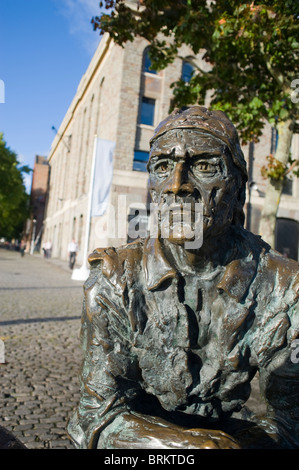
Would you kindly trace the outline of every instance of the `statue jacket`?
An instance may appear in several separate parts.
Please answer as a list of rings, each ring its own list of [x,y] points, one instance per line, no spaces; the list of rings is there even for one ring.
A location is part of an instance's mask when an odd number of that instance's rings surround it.
[[[252,378],[258,372],[261,390],[267,405],[267,415],[259,424],[270,434],[276,435],[279,446],[289,448],[299,447],[299,317],[298,313],[299,277],[298,263],[286,258],[271,249],[258,237],[241,229],[234,234],[232,254],[226,265],[216,267],[213,272],[201,275],[179,272],[166,256],[159,239],[140,240],[122,247],[97,250],[89,257],[91,268],[89,277],[85,283],[81,334],[84,357],[81,380],[81,399],[68,425],[68,433],[77,448],[96,448],[102,430],[121,413],[140,408],[140,403],[152,403],[154,413],[160,409],[171,417],[175,414],[198,419],[203,423],[216,423],[230,418],[240,411],[250,395]]]

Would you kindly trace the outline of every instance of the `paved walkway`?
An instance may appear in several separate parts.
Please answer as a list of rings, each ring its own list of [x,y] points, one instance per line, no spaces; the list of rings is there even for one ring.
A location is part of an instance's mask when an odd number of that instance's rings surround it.
[[[25,255],[22,259],[19,252],[0,249],[0,339],[4,342],[5,356],[5,363],[0,364],[0,425],[11,431],[30,449],[42,448],[69,449],[73,447],[66,434],[66,425],[72,410],[79,401],[79,375],[81,360],[81,351],[79,337],[81,312],[83,295],[82,288],[83,282],[73,281],[67,263],[44,259],[38,256]]]

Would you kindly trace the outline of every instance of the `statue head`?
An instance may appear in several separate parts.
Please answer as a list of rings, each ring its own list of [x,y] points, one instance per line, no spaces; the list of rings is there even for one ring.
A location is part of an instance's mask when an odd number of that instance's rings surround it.
[[[192,204],[201,203],[203,214],[203,238],[221,234],[230,225],[244,225],[244,215],[243,208],[245,200],[245,190],[247,178],[246,163],[240,145],[236,129],[224,113],[220,111],[210,111],[200,106],[193,106],[176,110],[158,126],[150,142],[150,156],[148,164],[149,177],[149,187],[153,202],[161,208],[160,224],[166,223],[166,217],[169,224],[169,215],[162,208],[174,204],[182,204],[190,203],[192,212]],[[183,235],[177,235],[181,232],[176,230],[176,236],[169,239],[174,243],[182,244],[186,241]]]

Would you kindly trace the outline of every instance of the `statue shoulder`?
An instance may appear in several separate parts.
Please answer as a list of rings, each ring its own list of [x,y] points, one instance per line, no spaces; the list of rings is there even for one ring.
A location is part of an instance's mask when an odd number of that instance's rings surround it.
[[[131,278],[135,271],[139,269],[140,267],[143,254],[143,240],[138,240],[120,247],[98,248],[89,256],[88,260],[92,269],[95,268],[100,269],[104,276],[110,280],[113,278],[120,280],[124,275]]]
[[[243,230],[241,234],[246,237],[246,243],[249,243],[251,250],[254,254],[254,258],[258,260],[258,271],[262,276],[263,280],[272,285],[276,285],[277,280],[283,289],[287,289],[290,286],[295,289],[295,292],[299,293],[299,263],[291,258],[287,258],[277,251],[273,249],[263,240],[261,236]],[[259,282],[261,279],[259,275]]]
[[[277,251],[273,250],[270,250],[269,255],[269,260],[275,264],[279,270],[286,270],[286,269],[292,272],[293,273],[299,272],[299,263],[295,260],[286,257]]]
[[[298,262],[292,259],[284,257],[283,255],[278,252],[274,250],[270,250],[265,256],[264,258],[266,269],[267,271],[277,278],[277,279],[282,286],[287,287],[290,285],[294,286],[295,291],[299,292],[299,266]]]

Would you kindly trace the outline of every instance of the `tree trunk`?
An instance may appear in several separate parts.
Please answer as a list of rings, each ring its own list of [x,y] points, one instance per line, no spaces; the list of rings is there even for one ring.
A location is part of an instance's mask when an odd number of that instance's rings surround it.
[[[276,219],[279,205],[284,182],[283,180],[276,180],[269,178],[259,227],[259,233],[266,242],[273,248],[275,248],[275,235]],[[278,123],[278,143],[275,158],[285,165],[287,164],[289,157],[291,147],[293,132],[293,122],[290,118],[289,120]]]

